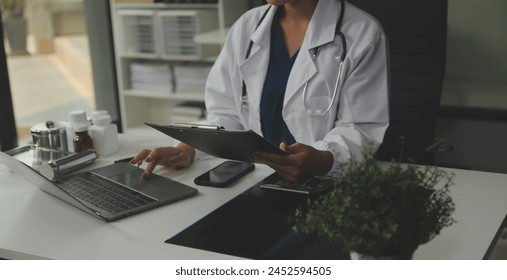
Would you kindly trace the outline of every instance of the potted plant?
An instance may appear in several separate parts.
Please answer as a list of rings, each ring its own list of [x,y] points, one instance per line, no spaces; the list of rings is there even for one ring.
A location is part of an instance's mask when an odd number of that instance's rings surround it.
[[[352,159],[339,183],[328,193],[298,208],[295,215],[296,230],[315,233],[333,242],[339,242],[344,249],[351,252],[351,258],[392,259],[410,259],[419,245],[427,242],[439,234],[441,230],[455,222],[451,216],[455,207],[449,193],[453,175],[435,166],[419,166],[397,162],[381,163],[374,159],[372,151],[369,147],[364,151],[362,160]]]
[[[10,54],[27,54],[27,48],[26,50],[27,40],[27,20],[23,17],[24,11],[24,0],[0,0],[0,8],[2,16],[3,25],[6,35],[7,40],[9,44]]]

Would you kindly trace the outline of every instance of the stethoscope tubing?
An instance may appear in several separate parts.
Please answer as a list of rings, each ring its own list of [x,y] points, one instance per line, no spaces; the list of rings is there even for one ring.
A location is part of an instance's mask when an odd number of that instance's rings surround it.
[[[328,106],[324,111],[318,110],[312,110],[307,102],[307,90],[309,81],[305,82],[303,89],[303,104],[306,110],[308,115],[315,116],[322,116],[328,113],[332,108],[336,100],[340,88],[342,83],[342,73],[347,51],[347,46],[346,39],[344,35],[340,30],[343,22],[345,6],[345,0],[340,0],[341,6],[342,8],[340,12],[339,18],[337,22],[335,34],[339,36],[342,43],[342,53],[340,57],[340,62],[337,75],[332,97],[330,102]],[[246,85],[243,79],[242,84],[241,109],[248,107],[248,99]],[[259,27],[269,11],[271,7],[270,5],[262,16],[257,25],[255,30]],[[249,57],[253,44],[253,40],[250,40],[246,55],[245,60]],[[316,58],[321,47],[316,47],[312,55],[312,59],[314,62]]]

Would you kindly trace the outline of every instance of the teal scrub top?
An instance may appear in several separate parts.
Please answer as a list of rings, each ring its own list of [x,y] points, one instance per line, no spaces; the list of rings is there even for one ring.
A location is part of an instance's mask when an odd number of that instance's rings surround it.
[[[279,12],[277,12],[273,21],[271,29],[270,58],[265,80],[260,105],[260,117],[262,133],[265,138],[277,146],[283,141],[290,145],[296,142],[293,136],[289,130],[282,116],[283,102],[286,89],[287,83],[291,70],[299,52],[299,49],[291,58],[287,51],[279,21]]]

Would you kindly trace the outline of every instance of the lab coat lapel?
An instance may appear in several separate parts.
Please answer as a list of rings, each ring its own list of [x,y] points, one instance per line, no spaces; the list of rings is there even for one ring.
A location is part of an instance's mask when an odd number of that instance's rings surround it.
[[[254,123],[258,126],[253,129],[260,131],[260,117],[259,113],[260,103],[265,77],[269,63],[270,51],[270,33],[272,21],[276,10],[276,6],[272,6],[264,19],[257,29],[250,38],[253,43],[250,55],[239,67],[240,74],[246,86],[250,110],[257,113],[249,114],[255,118]],[[249,44],[246,44],[244,49],[247,50]]]
[[[294,98],[300,96],[295,94],[299,92],[301,93],[305,83],[311,80],[318,71],[326,71],[326,69],[318,69],[316,64],[312,57],[314,49],[334,41],[335,35],[336,24],[340,8],[337,1],[319,1],[305,36],[297,58],[294,64],[288,80],[284,101],[284,108]],[[308,94],[310,94],[311,89],[309,89]]]
[[[304,84],[311,79],[317,73],[317,69],[315,63],[312,59],[311,55],[311,51],[302,47],[299,52],[298,56],[294,64],[289,77],[286,88],[284,99],[284,108],[289,102],[295,96],[299,89],[303,88]]]

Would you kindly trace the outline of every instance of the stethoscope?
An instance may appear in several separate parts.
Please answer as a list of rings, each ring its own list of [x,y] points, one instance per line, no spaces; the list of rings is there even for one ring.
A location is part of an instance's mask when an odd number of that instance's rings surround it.
[[[331,109],[338,95],[338,91],[341,85],[343,65],[346,57],[347,48],[346,39],[344,35],[340,30],[342,25],[344,15],[345,7],[345,0],[340,0],[341,9],[339,17],[336,25],[335,34],[339,36],[341,40],[343,50],[340,57],[340,62],[337,75],[333,94],[330,103],[327,108],[323,111],[319,109],[317,110],[312,110],[307,102],[307,89],[309,81],[305,82],[303,89],[303,103],[308,115],[315,116],[322,116],[328,113]],[[242,108],[248,108],[248,98],[246,85],[243,79],[242,84],[242,89],[241,104]],[[264,13],[256,26],[255,30],[259,27],[269,11],[271,7],[271,5]],[[245,60],[249,57],[253,44],[253,40],[250,40],[246,55]],[[315,61],[320,49],[320,45],[319,47],[313,49],[312,60]]]

